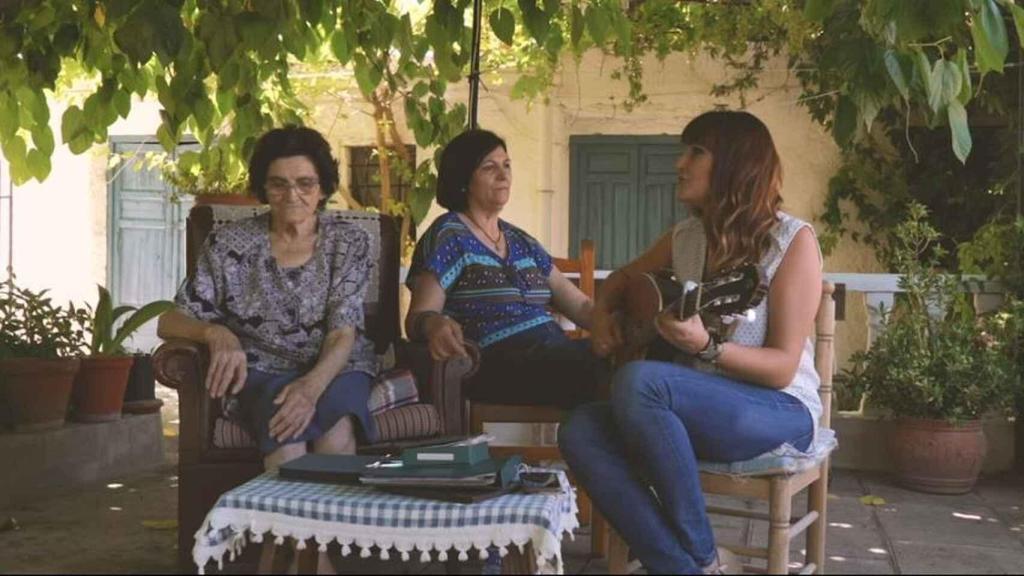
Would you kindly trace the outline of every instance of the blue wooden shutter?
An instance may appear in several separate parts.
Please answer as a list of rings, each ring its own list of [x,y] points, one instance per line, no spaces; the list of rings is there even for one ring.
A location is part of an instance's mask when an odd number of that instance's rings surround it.
[[[143,153],[163,151],[160,145],[139,139],[129,140],[119,139],[112,143],[114,153],[134,153],[136,157],[118,165],[110,171],[109,204],[108,288],[116,305],[130,305],[138,307],[154,300],[171,299],[184,276],[184,226],[187,204],[170,201],[170,187],[164,183],[158,170],[139,166]],[[147,350],[159,342],[155,335],[155,321],[142,328],[133,339],[131,347]]]
[[[598,269],[614,269],[627,263],[645,250],[675,222],[686,215],[685,207],[675,199],[676,174],[675,161],[679,151],[676,136],[575,136],[570,139],[571,158],[570,223],[570,254],[576,256],[581,239],[588,238],[595,240]]]

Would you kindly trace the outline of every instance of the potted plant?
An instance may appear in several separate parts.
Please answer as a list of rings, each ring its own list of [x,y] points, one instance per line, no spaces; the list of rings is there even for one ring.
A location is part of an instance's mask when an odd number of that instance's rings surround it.
[[[971,490],[980,472],[987,447],[980,420],[990,412],[1010,407],[1017,378],[999,317],[978,317],[959,277],[942,273],[936,264],[943,254],[937,243],[940,234],[926,222],[926,208],[917,204],[910,206],[908,219],[896,227],[892,243],[883,251],[890,266],[901,275],[900,286],[902,293],[892,309],[883,312],[885,329],[869,350],[853,355],[854,368],[847,372],[852,385],[863,389],[872,403],[895,416],[895,431],[890,437],[890,448],[900,482],[913,489],[937,493],[963,493]]]
[[[111,421],[120,418],[126,386],[135,358],[126,352],[123,346],[124,341],[143,325],[173,307],[173,303],[165,300],[155,301],[137,309],[127,305],[113,308],[109,291],[98,285],[98,302],[91,315],[83,316],[83,331],[91,334],[88,346],[89,355],[82,359],[81,367],[74,383],[74,419],[87,422]],[[128,313],[132,314],[115,331],[118,320]]]
[[[958,256],[965,273],[982,274],[1001,283],[1005,292],[1005,299],[999,311],[999,318],[1005,328],[1006,339],[1010,344],[1017,369],[1018,378],[1024,377],[1024,215],[1015,214],[1011,215],[999,214],[978,230],[972,240],[958,247]],[[1018,467],[1024,468],[1024,385],[1018,386],[1016,404],[1016,461]]]
[[[65,419],[74,378],[79,368],[78,352],[82,334],[80,323],[86,313],[70,304],[66,307],[54,305],[46,290],[35,292],[16,285],[13,276],[0,285],[0,394],[7,405],[10,420],[16,431],[32,431],[60,427]]]
[[[172,185],[176,191],[193,195],[197,204],[230,204],[253,205],[259,204],[258,199],[249,192],[247,164],[223,144],[215,143],[203,149],[180,151],[173,160],[162,154],[157,153],[150,156],[161,171],[164,181]]]
[[[144,414],[158,411],[163,405],[163,401],[155,397],[155,378],[151,353],[134,353],[132,366],[129,375],[123,399],[122,413],[139,414]]]

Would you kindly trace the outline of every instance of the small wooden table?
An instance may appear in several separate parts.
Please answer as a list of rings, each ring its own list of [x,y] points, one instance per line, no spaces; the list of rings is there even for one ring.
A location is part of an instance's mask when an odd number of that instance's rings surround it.
[[[564,473],[559,472],[561,491],[550,493],[515,493],[472,504],[451,503],[386,493],[367,486],[305,482],[278,479],[275,472],[268,472],[222,495],[204,521],[196,537],[193,556],[200,573],[211,559],[222,565],[226,553],[232,561],[249,541],[261,543],[267,538],[279,545],[293,538],[300,554],[299,567],[302,572],[316,569],[316,551],[326,551],[329,543],[338,542],[344,557],[352,553],[353,547],[361,549],[361,557],[370,557],[370,549],[376,546],[383,561],[395,554],[403,560],[435,561],[468,560],[471,552],[485,559],[488,546],[498,546],[506,566],[519,572],[562,573],[561,539],[578,526],[576,500]],[[271,569],[272,548],[265,547],[260,569]]]

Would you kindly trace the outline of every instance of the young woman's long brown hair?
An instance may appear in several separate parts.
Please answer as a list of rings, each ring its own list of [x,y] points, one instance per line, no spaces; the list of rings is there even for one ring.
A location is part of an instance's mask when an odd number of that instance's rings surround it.
[[[697,214],[702,218],[708,239],[707,267],[709,271],[720,271],[745,262],[758,263],[770,246],[772,229],[778,221],[777,213],[782,203],[780,192],[782,177],[781,163],[768,129],[762,122],[750,113],[739,111],[712,111],[700,115],[686,126],[681,136],[682,144],[699,145],[711,152],[713,164],[709,190],[705,204]]]

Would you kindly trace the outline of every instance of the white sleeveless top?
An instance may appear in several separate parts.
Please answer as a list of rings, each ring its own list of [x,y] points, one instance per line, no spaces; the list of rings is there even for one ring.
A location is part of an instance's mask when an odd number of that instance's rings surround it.
[[[815,369],[813,341],[809,336],[805,341],[796,373],[791,383],[781,391],[797,398],[806,406],[813,420],[813,428],[816,433],[822,412],[822,404],[818,393],[820,379]],[[814,233],[813,227],[808,223],[785,213],[778,212],[779,222],[772,231],[772,243],[758,265],[764,281],[769,287],[793,239],[802,228],[807,227]],[[767,296],[754,310],[756,319],[750,322],[740,318],[728,341],[748,347],[763,347],[767,336],[768,322]],[[699,246],[686,246],[681,243],[684,236],[694,241],[694,228],[702,229],[698,218],[688,218],[676,224],[673,234],[673,262],[678,277],[680,266],[692,266],[687,260],[694,260],[693,253]],[[697,258],[701,261],[700,271],[703,267],[703,245]],[[819,264],[822,259],[819,246]],[[677,249],[682,253],[677,256]]]

